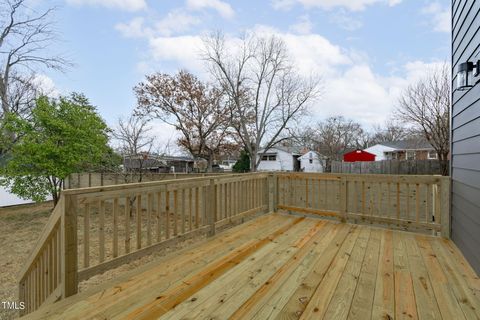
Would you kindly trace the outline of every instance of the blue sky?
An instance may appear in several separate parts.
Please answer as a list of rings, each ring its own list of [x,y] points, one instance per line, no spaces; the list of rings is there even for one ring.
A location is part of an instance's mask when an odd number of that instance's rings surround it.
[[[65,53],[76,65],[64,74],[41,70],[47,83],[63,94],[73,91],[85,93],[109,124],[114,124],[118,117],[128,115],[137,103],[131,88],[144,78],[145,74],[157,71],[174,73],[183,67],[208,81],[208,75],[199,56],[202,35],[214,30],[221,30],[233,41],[245,32],[253,32],[263,35],[275,34],[284,40],[300,72],[317,74],[323,78],[324,94],[311,108],[312,120],[338,114],[354,119],[368,126],[380,124],[388,118],[402,89],[420,77],[430,68],[437,66],[450,59],[450,1],[406,0],[281,0],[259,1],[195,0],[67,0],[61,3],[56,13],[57,25],[62,41],[52,46],[51,51]],[[156,124],[154,130],[163,140],[172,137],[172,129],[164,125]],[[42,6],[52,3],[39,0],[32,0],[35,5]]]

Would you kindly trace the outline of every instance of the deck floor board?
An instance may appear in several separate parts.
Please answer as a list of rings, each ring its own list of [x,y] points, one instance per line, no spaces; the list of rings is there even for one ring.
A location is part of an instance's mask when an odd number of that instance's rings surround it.
[[[220,233],[192,247],[173,253],[130,274],[105,285],[101,289],[88,291],[43,308],[25,317],[29,319],[274,319],[462,319],[480,318],[480,280],[451,241],[435,237],[362,225],[344,224],[335,221],[276,214],[271,214]]]

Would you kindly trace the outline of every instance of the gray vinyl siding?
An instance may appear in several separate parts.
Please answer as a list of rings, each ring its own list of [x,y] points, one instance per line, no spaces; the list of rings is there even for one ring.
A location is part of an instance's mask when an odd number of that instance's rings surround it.
[[[468,61],[475,62],[480,59],[480,1],[462,0],[453,0],[452,5],[452,70],[453,74],[452,115],[451,123],[452,129],[451,175],[452,179],[452,238],[476,272],[480,275],[480,83],[468,91],[455,91],[457,64]]]

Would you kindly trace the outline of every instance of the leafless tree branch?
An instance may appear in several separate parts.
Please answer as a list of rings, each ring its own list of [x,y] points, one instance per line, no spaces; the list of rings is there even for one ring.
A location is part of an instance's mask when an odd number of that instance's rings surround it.
[[[430,143],[437,153],[442,167],[443,174],[448,176],[448,168],[447,161],[450,150],[449,145],[450,128],[449,123],[451,99],[450,74],[448,65],[444,64],[441,68],[430,70],[426,76],[415,83],[406,88],[399,99],[396,111],[396,115],[406,123],[410,124],[418,131],[423,133],[423,137]]]
[[[228,96],[230,101],[230,111],[232,115],[232,125],[250,155],[252,171],[256,171],[260,158],[256,156],[261,148],[269,149],[283,139],[281,134],[291,123],[305,114],[310,103],[319,96],[319,79],[302,77],[295,72],[293,64],[289,58],[286,46],[282,40],[274,36],[266,38],[260,38],[250,35],[244,38],[242,42],[231,48],[227,48],[226,38],[219,32],[204,39],[204,47],[203,58],[206,62],[210,72]]]

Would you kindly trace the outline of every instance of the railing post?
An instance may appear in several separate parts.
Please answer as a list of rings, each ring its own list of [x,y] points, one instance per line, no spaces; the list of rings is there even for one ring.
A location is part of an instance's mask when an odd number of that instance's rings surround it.
[[[216,198],[216,191],[215,179],[211,178],[210,181],[208,193],[208,205],[207,207],[208,211],[206,216],[207,220],[207,224],[210,225],[209,237],[215,235],[216,209],[217,211]]]
[[[276,175],[272,173],[271,172],[268,176],[268,212],[275,212],[276,210],[276,197],[275,199],[276,191],[276,184],[277,180],[276,179]]]
[[[76,196],[64,195],[64,206],[61,221],[61,274],[62,298],[68,297],[77,293],[78,289],[78,272],[77,249],[77,201]]]
[[[339,198],[340,204],[340,218],[341,222],[346,222],[347,220],[347,204],[348,200],[347,187],[347,180],[346,175],[343,174],[341,177],[340,184],[340,200]]]
[[[441,225],[441,236],[448,239],[450,238],[451,228],[450,202],[450,182],[451,184],[450,178],[446,177],[442,177],[440,180],[440,191],[438,196],[440,197],[440,203]]]

